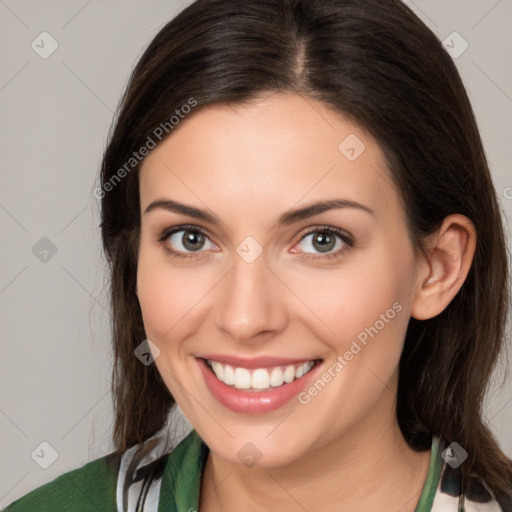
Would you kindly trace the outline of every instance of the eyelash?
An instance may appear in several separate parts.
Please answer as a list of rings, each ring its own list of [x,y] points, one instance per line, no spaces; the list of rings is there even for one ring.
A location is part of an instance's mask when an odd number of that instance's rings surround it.
[[[355,244],[353,239],[345,232],[337,228],[326,226],[320,226],[312,229],[303,235],[297,243],[301,242],[308,236],[315,233],[326,233],[330,235],[334,235],[340,238],[345,246],[335,252],[314,256],[309,253],[304,253],[301,257],[307,260],[323,260],[333,258],[338,258],[342,256],[348,251],[353,248]],[[187,259],[196,257],[195,253],[184,253],[173,249],[166,243],[170,236],[178,232],[189,230],[201,234],[207,238],[210,239],[207,233],[200,227],[192,225],[183,225],[165,229],[159,236],[157,241],[163,245],[165,251],[175,258],[180,258]]]

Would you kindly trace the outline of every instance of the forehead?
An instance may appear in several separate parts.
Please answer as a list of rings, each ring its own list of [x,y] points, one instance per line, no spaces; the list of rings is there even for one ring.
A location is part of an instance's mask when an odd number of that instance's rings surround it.
[[[215,104],[200,108],[184,119],[163,142],[150,153],[142,164],[140,178],[141,208],[163,195],[180,198],[199,205],[203,203],[236,215],[243,206],[248,214],[251,210],[263,213],[276,205],[282,210],[302,202],[341,197],[371,205],[374,210],[389,208],[392,202],[398,208],[400,201],[392,185],[382,151],[372,137],[364,130],[321,102],[293,94],[276,94],[245,104]]]

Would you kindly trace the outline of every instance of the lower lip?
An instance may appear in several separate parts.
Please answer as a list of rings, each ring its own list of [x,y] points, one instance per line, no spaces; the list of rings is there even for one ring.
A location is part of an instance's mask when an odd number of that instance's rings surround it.
[[[212,394],[222,405],[235,412],[249,414],[260,414],[276,410],[289,402],[301,392],[315,373],[321,364],[315,365],[309,372],[302,377],[291,382],[267,391],[249,391],[239,390],[225,384],[218,379],[207,364],[205,360],[201,358],[196,358],[206,384]]]

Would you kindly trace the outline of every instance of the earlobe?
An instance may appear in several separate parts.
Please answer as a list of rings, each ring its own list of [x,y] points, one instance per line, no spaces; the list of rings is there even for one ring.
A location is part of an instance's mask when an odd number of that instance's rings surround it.
[[[475,251],[477,235],[473,223],[465,215],[455,214],[446,217],[428,249],[428,261],[423,262],[424,271],[419,277],[419,282],[416,290],[411,308],[411,316],[416,319],[423,320],[435,317],[445,309],[461,288],[466,278],[472,263]]]

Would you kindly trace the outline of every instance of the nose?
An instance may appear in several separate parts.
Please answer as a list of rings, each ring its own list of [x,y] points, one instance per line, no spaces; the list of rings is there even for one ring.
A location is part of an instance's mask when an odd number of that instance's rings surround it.
[[[288,321],[288,312],[286,306],[286,288],[269,267],[264,252],[254,261],[249,263],[235,253],[233,266],[224,279],[219,283],[216,320],[218,328],[231,336],[235,340],[244,342],[259,341],[265,336],[269,337],[284,331]]]

